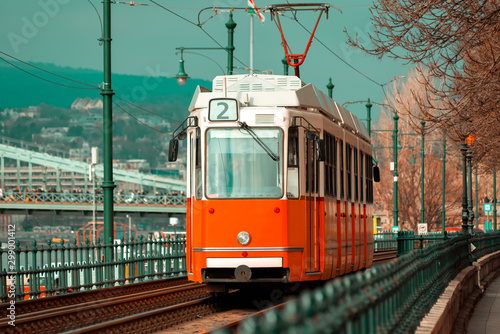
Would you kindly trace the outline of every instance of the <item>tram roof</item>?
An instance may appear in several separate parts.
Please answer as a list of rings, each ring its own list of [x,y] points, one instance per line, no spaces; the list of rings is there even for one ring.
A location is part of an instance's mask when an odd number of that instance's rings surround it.
[[[210,100],[214,98],[220,98],[225,97],[237,99],[243,106],[252,107],[286,107],[311,108],[320,110],[327,115],[347,128],[368,140],[369,139],[367,130],[364,124],[359,121],[357,117],[311,84],[306,84],[295,76],[252,74],[254,75],[232,75],[218,76],[214,78],[212,90],[199,86],[197,87],[189,108],[189,112],[202,108],[207,108]]]

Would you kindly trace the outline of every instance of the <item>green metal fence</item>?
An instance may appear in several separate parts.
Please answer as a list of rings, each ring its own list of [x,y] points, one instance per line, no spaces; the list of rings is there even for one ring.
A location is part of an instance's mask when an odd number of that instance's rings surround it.
[[[397,237],[398,235],[389,231],[384,231],[374,234],[374,250],[376,251],[380,251],[393,250],[397,249]]]
[[[441,232],[430,232],[425,234],[417,235],[414,234],[414,231],[399,231],[397,238],[397,251],[398,256],[403,255],[415,249],[422,249],[427,247],[432,244],[438,243],[444,241],[449,238],[455,237],[459,235],[459,232],[449,232],[445,231],[444,234]]]
[[[46,245],[39,245],[34,240],[31,247],[21,248],[18,241],[3,245],[0,261],[1,302],[8,302],[8,293],[15,287],[15,300],[31,299],[79,291],[83,291],[169,277],[186,275],[185,238],[181,235],[177,235],[164,239],[144,239],[142,235],[135,241],[125,242],[123,239],[113,245],[102,245],[98,238],[95,245],[89,243],[88,238],[85,245],[78,246],[76,240],[70,243],[52,244],[49,240]],[[112,262],[105,262],[104,255],[110,247],[114,255]]]
[[[281,310],[272,310],[248,319],[239,326],[238,333],[245,334],[257,333],[261,334],[272,333],[410,333],[414,331],[423,317],[430,309],[452,279],[464,268],[477,258],[500,249],[500,231],[478,236],[459,235],[428,246],[427,248],[413,250],[389,263],[373,267],[369,270],[333,280],[321,288],[301,294],[297,300],[290,302]],[[228,330],[217,330],[216,334],[227,334]],[[476,248],[471,252],[471,243]]]

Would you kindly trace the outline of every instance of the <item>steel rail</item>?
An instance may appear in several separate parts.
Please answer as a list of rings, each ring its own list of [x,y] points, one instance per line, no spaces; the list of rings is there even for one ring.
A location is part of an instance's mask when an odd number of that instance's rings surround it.
[[[129,317],[145,309],[154,310],[166,304],[174,304],[203,296],[209,295],[204,285],[193,283],[188,283],[181,286],[175,286],[157,289],[152,291],[135,293],[122,296],[115,296],[101,300],[90,301],[68,306],[16,315],[16,328],[9,328],[7,321],[0,322],[0,331],[8,333],[14,329],[18,332],[19,330],[32,333],[59,333],[70,330],[76,330],[80,327],[90,324],[97,326],[101,323],[106,322],[119,317]]]

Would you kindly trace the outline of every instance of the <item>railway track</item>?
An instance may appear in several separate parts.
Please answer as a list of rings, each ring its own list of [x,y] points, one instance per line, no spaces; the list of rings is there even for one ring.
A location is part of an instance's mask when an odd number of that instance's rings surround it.
[[[26,313],[16,312],[15,327],[9,326],[6,320],[0,321],[0,332],[7,333],[59,333],[76,331],[77,332],[84,328],[110,322],[116,319],[130,318],[140,313],[155,312],[163,308],[171,306],[177,306],[195,301],[204,300],[209,305],[208,299],[209,295],[204,284],[188,283],[184,284],[158,288],[147,291],[132,292],[122,295],[108,297],[47,309]]]
[[[379,265],[388,262],[397,257],[397,250],[384,250],[382,251],[378,251],[374,253],[374,256],[373,265]]]
[[[16,302],[16,327],[9,326],[7,321],[0,321],[0,332],[11,333],[27,332],[34,333],[129,333],[155,332],[211,314],[230,309],[246,298],[237,297],[235,293],[225,298],[213,298],[206,290],[205,285],[189,283],[185,277],[172,279],[146,282],[118,287],[24,301]],[[385,263],[395,258],[397,253],[394,249],[374,253],[374,265]],[[241,321],[249,317],[243,317],[239,320],[231,322],[223,327],[235,332]],[[285,303],[272,307],[277,309],[284,307]],[[269,310],[252,313],[255,315]]]

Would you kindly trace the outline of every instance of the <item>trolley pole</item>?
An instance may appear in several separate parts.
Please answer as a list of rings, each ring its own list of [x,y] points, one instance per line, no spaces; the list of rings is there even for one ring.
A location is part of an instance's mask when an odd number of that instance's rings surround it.
[[[112,97],[114,94],[111,84],[111,0],[103,0],[103,10],[104,30],[103,34],[104,64],[104,81],[101,88],[101,94],[103,97],[103,104],[104,156],[103,164],[104,166],[104,176],[102,185],[104,196],[104,245],[106,245],[105,259],[109,263],[112,259],[112,251],[111,247],[113,240],[113,224],[114,220],[113,193],[115,186],[113,181],[112,156],[112,141],[113,137],[112,124]],[[109,272],[107,272],[108,276],[109,279]]]

